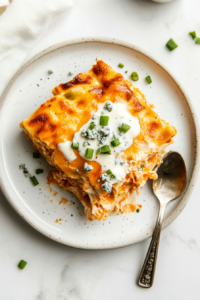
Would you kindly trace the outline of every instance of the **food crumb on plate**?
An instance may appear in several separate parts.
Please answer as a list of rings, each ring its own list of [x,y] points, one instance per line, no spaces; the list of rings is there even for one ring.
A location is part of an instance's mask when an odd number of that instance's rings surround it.
[[[65,198],[63,196],[59,202],[59,206],[61,204],[65,204],[69,201]]]
[[[57,223],[61,221],[63,220],[60,218],[58,219],[57,220],[56,218],[55,223]]]

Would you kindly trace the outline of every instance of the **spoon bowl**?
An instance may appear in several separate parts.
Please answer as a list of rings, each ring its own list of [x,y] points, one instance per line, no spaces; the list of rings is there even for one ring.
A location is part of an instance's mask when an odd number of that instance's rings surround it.
[[[160,165],[155,167],[157,169],[157,173],[158,177],[154,180],[152,185],[153,191],[159,201],[160,204],[158,216],[155,228],[149,248],[141,271],[138,284],[144,288],[150,288],[153,284],[156,266],[159,244],[163,218],[166,206],[169,202],[178,198],[184,192],[187,180],[187,173],[185,163],[182,157],[178,152],[170,151],[164,156],[163,161]]]
[[[185,163],[182,157],[178,152],[170,151],[165,156],[162,164],[158,166],[157,171],[158,178],[157,179],[153,181],[152,185],[155,196],[156,195],[160,202],[165,203],[176,199],[183,193],[186,183],[187,174],[186,169]]]

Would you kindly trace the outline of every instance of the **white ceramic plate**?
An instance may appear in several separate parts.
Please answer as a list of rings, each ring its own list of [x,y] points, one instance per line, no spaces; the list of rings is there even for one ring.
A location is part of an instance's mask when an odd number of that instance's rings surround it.
[[[61,83],[69,81],[72,77],[68,76],[69,71],[75,74],[87,71],[94,64],[97,57],[102,59],[116,70],[122,73],[128,80],[132,71],[137,71],[141,80],[134,83],[146,96],[147,100],[155,106],[155,110],[161,117],[175,126],[178,131],[175,142],[170,148],[181,153],[186,162],[189,182],[187,191],[181,199],[174,201],[168,205],[165,217],[164,227],[170,224],[178,215],[186,204],[191,194],[197,175],[199,160],[196,150],[198,146],[198,134],[199,130],[194,112],[189,101],[178,84],[161,65],[148,54],[137,47],[121,41],[103,38],[88,38],[68,41],[55,45],[32,58],[14,77],[7,88],[1,100],[0,119],[1,142],[0,147],[0,177],[1,187],[9,202],[24,219],[36,229],[45,235],[61,243],[78,248],[97,249],[115,248],[135,243],[151,236],[157,216],[158,204],[151,191],[150,182],[147,182],[140,195],[136,197],[135,201],[143,206],[140,213],[117,215],[112,215],[105,221],[96,221],[90,222],[85,218],[82,205],[76,197],[56,186],[51,187],[54,191],[50,191],[46,183],[50,167],[43,158],[33,160],[32,155],[34,149],[31,142],[27,140],[19,127],[19,123],[50,97],[52,88]],[[39,166],[45,170],[43,174],[37,175],[40,184],[34,187],[28,178],[25,178],[19,167],[19,163],[25,163],[32,175]],[[146,75],[151,75],[153,83],[149,86],[145,80]],[[66,198],[69,202],[59,204],[62,197]],[[126,66],[122,69],[117,68],[120,62]],[[55,72],[51,75],[46,74],[50,68]]]

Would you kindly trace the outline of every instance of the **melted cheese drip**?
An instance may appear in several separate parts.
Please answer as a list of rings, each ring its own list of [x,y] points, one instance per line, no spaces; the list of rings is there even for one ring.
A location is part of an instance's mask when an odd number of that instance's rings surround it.
[[[71,147],[72,142],[71,141],[67,141],[63,143],[59,143],[58,146],[58,148],[63,154],[66,159],[70,162],[76,159],[77,157],[74,153],[72,148]]]

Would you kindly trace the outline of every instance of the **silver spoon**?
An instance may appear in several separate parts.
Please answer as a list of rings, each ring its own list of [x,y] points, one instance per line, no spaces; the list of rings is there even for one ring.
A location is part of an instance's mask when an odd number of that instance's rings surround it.
[[[150,288],[153,284],[156,266],[159,244],[161,230],[164,213],[166,206],[169,202],[178,198],[183,192],[186,185],[187,173],[185,163],[181,155],[177,152],[170,151],[170,152],[166,154],[163,160],[163,163],[157,167],[158,179],[154,180],[152,185],[154,194],[155,194],[159,201],[160,205],[157,221],[155,228],[149,248],[141,271],[138,284],[144,288]]]

